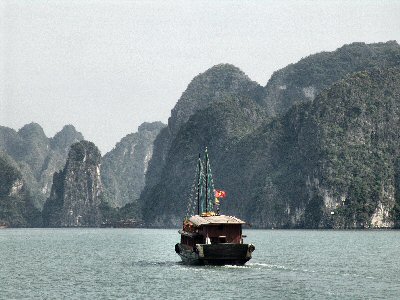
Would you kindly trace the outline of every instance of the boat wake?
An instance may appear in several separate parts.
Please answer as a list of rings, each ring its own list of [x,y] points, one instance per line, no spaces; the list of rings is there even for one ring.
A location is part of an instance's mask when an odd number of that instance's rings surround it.
[[[247,265],[224,265],[226,266],[221,266],[222,268],[231,269],[248,269],[251,267]]]
[[[282,265],[273,264],[263,263],[249,263],[248,266],[252,268],[259,269],[266,269],[280,271],[278,270],[289,272],[309,273],[316,273],[316,271],[307,269],[303,269],[290,267]]]
[[[261,263],[248,263],[247,266],[251,268],[259,268],[276,269],[287,270],[291,270],[295,271],[295,269],[291,269],[285,266],[273,264]]]
[[[338,270],[334,271],[330,270],[329,271],[325,270],[314,270],[306,268],[297,268],[274,264],[262,263],[253,262],[245,265],[248,267],[254,269],[275,271],[290,272],[304,274],[309,274],[312,276],[325,276],[327,277],[332,276],[336,278],[342,277],[357,278],[363,277],[368,280],[377,280],[377,278],[369,274],[361,273],[350,272],[347,270]]]
[[[178,261],[138,261],[133,263],[135,266],[144,267],[171,267],[182,264]]]

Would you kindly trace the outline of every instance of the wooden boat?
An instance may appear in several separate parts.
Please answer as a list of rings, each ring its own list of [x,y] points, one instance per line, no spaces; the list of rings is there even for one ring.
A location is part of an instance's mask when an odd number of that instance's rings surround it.
[[[114,221],[108,220],[107,219],[99,226],[102,228],[136,228],[141,226],[141,224],[135,220],[133,219],[122,219],[118,221]]]
[[[5,222],[0,222],[0,229],[4,229],[9,227],[7,223]]]
[[[200,156],[197,173],[197,191],[196,195],[197,203],[197,215],[186,217],[183,223],[183,228],[179,232],[181,236],[181,242],[175,245],[175,250],[185,264],[218,265],[242,265],[252,258],[252,253],[255,249],[254,245],[243,243],[242,225],[247,223],[234,216],[219,215],[219,200],[217,196],[225,195],[225,191],[215,191],[212,177],[207,150],[206,148],[205,157],[205,162],[203,163]]]

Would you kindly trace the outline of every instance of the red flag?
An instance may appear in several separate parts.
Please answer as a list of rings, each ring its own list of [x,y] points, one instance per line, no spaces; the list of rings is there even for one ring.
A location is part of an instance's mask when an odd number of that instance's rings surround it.
[[[225,198],[226,196],[226,192],[222,190],[215,190],[215,197],[218,198]]]

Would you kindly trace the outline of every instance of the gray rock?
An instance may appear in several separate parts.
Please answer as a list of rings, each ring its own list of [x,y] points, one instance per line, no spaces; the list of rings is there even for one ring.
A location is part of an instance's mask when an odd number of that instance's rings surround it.
[[[115,147],[102,158],[102,179],[105,189],[105,200],[113,207],[121,207],[129,203],[137,202],[138,199],[144,187],[145,181],[145,175],[147,171],[149,162],[152,157],[154,140],[159,133],[166,125],[160,122],[144,123],[139,126],[137,133],[129,134],[118,142]]]
[[[79,227],[83,226],[94,227],[100,226],[101,222],[101,214],[100,210],[101,200],[101,196],[103,189],[101,181],[100,169],[101,155],[99,150],[93,143],[86,141],[81,141],[72,145],[68,155],[68,159],[64,168],[60,173],[55,173],[53,179],[53,184],[50,196],[46,202],[43,211],[43,215],[44,225],[50,227],[68,227],[75,226]]]
[[[18,132],[10,128],[0,126],[0,149],[6,153],[18,163],[21,173],[36,207],[41,210],[46,199],[50,194],[53,174],[63,168],[65,164],[70,145],[83,139],[82,134],[76,131],[72,125],[67,125],[58,133],[52,138],[47,138],[43,130],[39,124],[31,123],[22,127]]]

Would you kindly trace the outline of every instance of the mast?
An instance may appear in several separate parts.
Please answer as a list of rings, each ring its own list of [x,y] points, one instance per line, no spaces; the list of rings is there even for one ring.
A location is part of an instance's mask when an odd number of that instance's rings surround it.
[[[206,204],[206,212],[208,212],[208,153],[207,148],[206,146],[205,153],[205,174],[206,180],[205,184]]]
[[[198,167],[198,173],[197,190],[197,214],[200,215],[200,192],[201,170],[201,155],[199,152]]]

